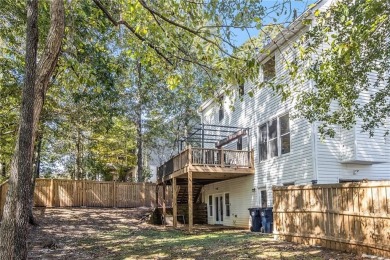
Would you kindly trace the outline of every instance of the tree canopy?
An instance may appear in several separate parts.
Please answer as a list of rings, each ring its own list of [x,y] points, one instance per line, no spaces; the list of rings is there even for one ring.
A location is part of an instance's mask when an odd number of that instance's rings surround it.
[[[331,125],[338,125],[348,129],[360,120],[362,124],[362,130],[367,131],[373,136],[376,129],[387,124],[390,113],[390,80],[389,76],[390,62],[390,3],[386,0],[360,0],[352,1],[337,1],[325,12],[315,11],[316,24],[303,38],[301,44],[307,46],[302,53],[305,66],[302,76],[315,82],[315,88],[304,92],[300,97],[299,108],[303,116],[311,121],[323,121],[320,129],[322,133],[333,136],[335,132]]]

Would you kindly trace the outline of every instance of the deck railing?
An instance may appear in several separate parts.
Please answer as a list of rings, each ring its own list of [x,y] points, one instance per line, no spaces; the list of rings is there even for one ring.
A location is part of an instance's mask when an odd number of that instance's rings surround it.
[[[251,151],[233,150],[218,149],[208,148],[190,148],[183,151],[169,160],[158,168],[158,178],[160,179],[164,176],[169,175],[190,165],[199,166],[229,167],[246,168],[252,167]]]

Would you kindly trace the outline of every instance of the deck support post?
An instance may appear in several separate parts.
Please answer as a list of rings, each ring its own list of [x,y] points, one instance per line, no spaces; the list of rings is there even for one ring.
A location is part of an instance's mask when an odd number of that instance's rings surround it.
[[[172,203],[173,209],[173,227],[176,228],[177,226],[177,195],[177,187],[176,183],[177,181],[175,177],[171,180],[173,181],[172,185],[173,191],[173,199]]]
[[[189,219],[188,224],[188,231],[191,233],[193,229],[193,178],[192,173],[190,170],[188,173],[188,215]]]
[[[165,227],[166,225],[166,184],[164,181],[163,186],[163,197],[162,201],[163,211],[163,223]]]
[[[159,195],[159,186],[157,183],[156,187],[155,196],[156,200],[155,198],[155,207],[158,208],[159,204],[159,197],[158,199]]]

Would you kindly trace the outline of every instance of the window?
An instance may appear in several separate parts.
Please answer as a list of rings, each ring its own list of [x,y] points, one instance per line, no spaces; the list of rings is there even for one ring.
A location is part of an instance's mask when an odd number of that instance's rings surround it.
[[[267,159],[267,155],[268,151],[267,146],[267,124],[262,124],[264,125],[260,126],[260,145],[259,149],[260,155],[259,154],[260,160],[261,161],[263,161]]]
[[[224,117],[224,113],[223,102],[223,98],[224,100],[223,96],[219,98],[220,105],[219,110],[219,121],[222,121]]]
[[[278,138],[277,123],[277,119],[273,119],[268,125],[268,141],[269,153],[271,158],[274,157],[278,156]]]
[[[213,216],[213,207],[212,203],[213,203],[212,197],[210,194],[209,199],[209,216]]]
[[[287,114],[279,118],[280,128],[281,149],[281,154],[285,154],[290,152],[290,133],[289,118],[289,114]]]
[[[295,185],[295,182],[287,182],[282,184],[284,185],[282,186],[291,186]]]
[[[264,124],[259,127],[259,160],[262,161],[278,156],[285,154],[290,152],[290,136],[289,113],[286,114],[271,120]]]
[[[267,191],[265,190],[261,190],[260,193],[260,207],[265,208],[263,207],[267,207]]]
[[[245,92],[244,88],[244,84],[240,84],[242,85],[239,85],[238,89],[239,97],[242,97],[243,96]]]
[[[230,215],[230,204],[229,193],[225,193],[225,200],[226,216],[229,217]]]
[[[239,137],[237,140],[237,150],[242,150],[242,137]]]
[[[275,56],[272,57],[272,58],[267,61],[267,62],[263,64],[263,78],[264,82],[270,81],[271,80],[276,76],[275,61]]]

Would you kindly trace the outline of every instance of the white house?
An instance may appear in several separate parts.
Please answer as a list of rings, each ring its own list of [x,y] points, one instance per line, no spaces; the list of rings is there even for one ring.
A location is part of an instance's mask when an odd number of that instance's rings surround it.
[[[370,138],[368,133],[362,132],[359,124],[349,130],[345,130],[335,127],[337,133],[334,138],[321,139],[317,129],[317,123],[311,124],[306,120],[301,118],[294,118],[294,104],[292,100],[282,102],[280,97],[269,88],[255,89],[252,83],[248,82],[242,86],[235,86],[235,96],[239,95],[241,99],[221,96],[222,105],[211,100],[205,102],[201,107],[202,123],[214,125],[237,126],[250,129],[248,134],[223,146],[226,149],[249,149],[254,151],[254,164],[255,174],[248,176],[208,184],[203,187],[203,202],[208,204],[208,223],[247,227],[249,220],[248,207],[272,207],[272,185],[291,185],[336,183],[366,179],[373,180],[390,179],[390,153],[389,138],[384,137],[385,129],[378,129],[374,137]],[[284,65],[286,59],[291,61],[296,56],[293,44],[308,29],[299,18],[288,27],[288,33],[276,38],[277,44],[272,43],[266,46],[267,51],[259,57],[264,69],[260,73],[259,80],[264,81],[274,77],[277,83],[283,81],[288,84],[288,71]],[[320,1],[312,11],[326,8],[331,1]],[[308,81],[303,87],[312,88],[314,84]],[[368,93],[360,98],[362,102],[369,97]],[[248,91],[253,91],[253,98],[248,95]],[[208,147],[215,147],[211,143]],[[234,106],[234,111],[229,108]]]

